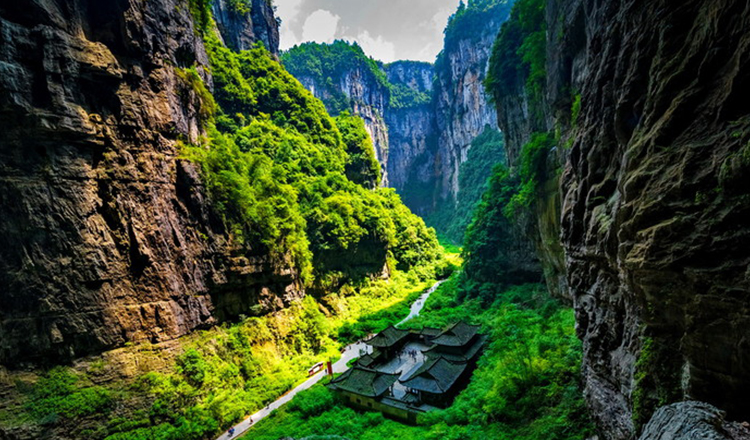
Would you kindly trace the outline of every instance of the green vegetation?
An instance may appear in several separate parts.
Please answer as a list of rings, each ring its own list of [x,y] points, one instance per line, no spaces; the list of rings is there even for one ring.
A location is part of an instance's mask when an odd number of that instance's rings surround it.
[[[366,55],[358,44],[339,40],[331,44],[319,43],[305,43],[293,47],[282,54],[282,61],[284,65],[296,78],[313,80],[317,87],[324,88],[318,95],[323,97],[323,102],[330,113],[335,115],[352,110],[352,104],[347,96],[341,91],[340,82],[342,78],[347,72],[357,69],[366,75],[365,81],[380,88],[382,93],[388,97],[388,106],[392,109],[401,109],[430,104],[431,100],[431,95],[425,91],[413,89],[405,84],[391,84],[387,79],[383,65]]]
[[[481,29],[486,23],[489,17],[501,19],[509,13],[513,4],[513,0],[468,0],[467,4],[462,0],[456,12],[449,17],[448,23],[444,31],[445,37],[444,49],[449,51],[454,49],[460,40],[466,39],[472,42],[482,37],[481,33],[476,30]]]
[[[518,189],[504,209],[505,216],[511,217],[524,207],[528,208],[533,202],[540,182],[546,178],[546,163],[547,154],[554,145],[555,141],[554,137],[549,133],[533,133],[530,140],[522,148],[517,168],[517,174],[519,181]]]
[[[342,135],[342,137],[348,156],[348,160],[345,167],[346,177],[353,182],[366,187],[375,188],[379,185],[381,178],[380,165],[376,159],[372,142],[365,129],[364,122],[361,118],[354,116],[345,111],[335,118],[337,126]]]
[[[452,269],[432,229],[407,209],[392,189],[376,188],[380,171],[362,121],[344,112],[336,119],[260,45],[237,54],[226,48],[214,33],[208,0],[191,0],[190,7],[208,52],[214,87],[213,95],[204,84],[198,66],[177,70],[179,98],[197,109],[206,135],[194,144],[183,142],[183,156],[199,164],[211,199],[228,228],[231,240],[250,255],[269,255],[280,267],[293,267],[310,295],[273,314],[227,323],[183,338],[176,353],[148,349],[147,344],[127,348],[135,362],[147,353],[159,359],[154,370],[133,381],[109,381],[105,387],[95,386],[91,380],[108,368],[99,360],[84,374],[65,369],[53,369],[35,384],[29,383],[19,388],[20,400],[28,402],[8,417],[42,423],[66,423],[76,437],[113,440],[157,439],[162,440],[196,440],[209,437],[280,396],[307,376],[307,369],[316,362],[337,357],[342,344],[403,319],[409,300],[431,285],[437,276],[447,276]],[[385,270],[391,279],[380,277]]]
[[[575,336],[573,312],[550,300],[541,285],[513,286],[500,294],[489,307],[477,299],[462,299],[455,293],[460,290],[458,277],[454,277],[431,296],[420,316],[405,327],[442,326],[460,319],[481,324],[490,337],[490,343],[467,389],[460,394],[450,408],[429,413],[414,427],[385,419],[380,413],[355,411],[340,404],[322,384],[297,396],[291,404],[277,411],[257,425],[248,436],[260,440],[275,440],[284,436],[320,438],[355,438],[361,440],[414,439],[582,439],[594,433],[586,414],[580,386],[579,367],[581,352],[580,343]]]
[[[524,84],[527,92],[531,97],[538,99],[542,96],[546,85],[546,41],[545,0],[518,0],[513,7],[510,18],[503,26],[497,39],[494,44],[485,85],[488,94],[496,101],[514,93],[519,84]]]
[[[40,420],[41,424],[53,423],[60,417],[70,419],[92,415],[104,411],[109,408],[112,402],[112,393],[104,388],[87,384],[85,379],[60,366],[51,370],[33,387],[27,407],[32,416]]]
[[[430,104],[432,99],[431,95],[422,91],[416,90],[405,84],[389,84],[390,90],[390,94],[389,105],[391,109],[398,109],[411,108]]]
[[[237,240],[294,266],[307,284],[321,290],[340,287],[342,281],[355,281],[380,272],[387,263],[393,269],[408,271],[417,266],[429,266],[442,255],[434,231],[426,227],[421,219],[411,213],[390,189],[373,189],[379,180],[379,169],[362,121],[344,112],[336,121],[328,115],[320,101],[316,99],[261,47],[238,54],[224,47],[212,32],[204,35],[211,64],[217,104],[216,123],[208,123],[208,138],[203,145],[186,145],[185,156],[200,164],[209,190]],[[354,48],[339,41],[326,48]]]
[[[317,86],[325,89],[318,95],[326,97],[322,100],[329,112],[333,115],[337,115],[341,112],[351,110],[351,104],[338,85],[343,75],[350,70],[359,69],[366,76],[370,83],[382,88],[386,94],[390,86],[380,63],[367,56],[358,44],[339,40],[331,44],[305,43],[293,47],[281,55],[282,62],[288,71],[297,78],[312,78]]]
[[[188,0],[190,13],[191,13],[197,32],[204,33],[209,29],[212,22],[211,4],[213,0]]]
[[[469,0],[467,4],[462,0],[457,11],[449,17],[448,23],[444,31],[444,42],[443,49],[438,56],[435,63],[435,70],[438,77],[449,69],[445,55],[446,52],[455,51],[460,41],[464,40],[474,44],[483,34],[476,29],[482,29],[486,24],[487,20],[494,18],[503,21],[508,15],[514,0]]]
[[[576,94],[574,97],[572,106],[571,107],[571,127],[576,127],[580,113],[581,107],[581,94]]]
[[[546,155],[555,140],[549,133],[534,133],[530,141],[522,149],[517,168],[511,171],[503,165],[497,165],[489,182],[489,186],[474,214],[473,220],[466,232],[463,251],[464,265],[464,289],[470,295],[475,295],[489,302],[497,295],[497,291],[510,284],[530,281],[535,275],[519,269],[505,252],[498,250],[509,250],[515,248],[519,231],[514,231],[516,220],[531,208],[537,195],[539,184],[547,178],[545,171]]]
[[[107,381],[105,386],[93,385],[111,368],[102,359],[92,361],[86,373],[62,367],[52,369],[35,383],[19,381],[19,391],[25,404],[19,408],[20,413],[4,414],[4,422],[50,425],[66,424],[74,438],[117,440],[198,440],[213,436],[220,430],[258,410],[305,379],[309,367],[317,362],[337,358],[342,345],[396,323],[408,314],[409,305],[435,280],[422,281],[417,271],[406,273],[396,271],[391,280],[366,280],[356,287],[348,286],[317,299],[309,296],[274,314],[243,319],[235,324],[226,323],[209,330],[197,332],[183,339],[180,350],[174,358],[169,352],[144,345],[130,347],[124,357],[134,364],[155,362],[163,366],[132,381]],[[318,410],[295,400],[303,413],[311,414]],[[165,356],[170,359],[154,361]]]
[[[638,358],[635,365],[634,386],[632,395],[633,409],[632,417],[636,432],[640,431],[651,418],[655,411],[660,407],[682,400],[682,390],[680,372],[682,368],[676,342],[669,343],[646,336],[641,338],[641,346]]]
[[[470,295],[491,302],[497,294],[497,287],[517,281],[512,273],[515,264],[501,250],[513,248],[514,237],[513,224],[504,213],[504,209],[516,193],[518,186],[518,180],[512,176],[504,165],[497,166],[489,183],[489,187],[475,213],[474,218],[466,233],[462,255],[464,259],[464,287]]]
[[[252,10],[251,0],[228,0],[228,5],[231,10],[237,14],[244,16],[249,15]]]
[[[427,220],[430,225],[434,226],[440,236],[451,243],[462,243],[466,231],[473,217],[474,212],[481,201],[482,195],[488,188],[488,180],[495,165],[505,163],[505,156],[502,133],[486,125],[483,132],[473,140],[466,161],[461,164],[459,172],[459,191],[456,197],[457,201],[455,205],[448,203],[438,208]]]

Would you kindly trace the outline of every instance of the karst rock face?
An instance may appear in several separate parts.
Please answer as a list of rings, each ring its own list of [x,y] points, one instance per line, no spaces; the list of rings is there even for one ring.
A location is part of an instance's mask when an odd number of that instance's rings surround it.
[[[689,401],[668,405],[659,409],[645,427],[638,440],[745,440],[750,439],[750,430],[746,424],[726,421],[724,413],[711,405],[701,402]]]
[[[385,120],[388,128],[389,152],[387,167],[389,179],[389,185],[405,196],[405,201],[413,211],[423,214],[432,210],[432,196],[435,179],[434,152],[437,139],[434,108],[431,101],[427,100],[400,107],[391,106],[387,109]],[[385,70],[390,84],[406,87],[426,97],[432,96],[434,68],[430,63],[406,61],[399,61],[386,66]],[[416,187],[427,188],[427,197],[413,197],[409,191]]]
[[[190,14],[187,0],[55,0],[0,3],[0,253],[0,364],[11,365],[47,360],[58,362],[132,342],[171,340],[225,316],[237,314],[240,306],[260,304],[269,310],[303,294],[288,264],[270,261],[265,255],[233,245],[212,207],[195,166],[181,159],[178,139],[195,140],[201,132],[196,92],[178,69],[196,64],[205,81],[210,85],[207,56]]]
[[[470,35],[448,44],[441,55],[436,68],[436,76],[434,102],[438,137],[435,158],[436,191],[439,200],[454,200],[458,192],[459,167],[466,159],[471,143],[484,129],[486,125],[495,126],[496,120],[494,108],[488,103],[483,84],[492,47],[501,25],[507,19],[507,15],[488,17],[483,26]]]
[[[710,402],[734,419],[750,415],[750,273],[750,106],[746,93],[750,78],[750,5],[744,1],[716,0],[671,1],[551,0],[547,6],[547,90],[540,118],[531,117],[523,90],[498,104],[500,125],[506,134],[509,159],[512,164],[531,131],[560,129],[560,143],[548,156],[548,171],[559,200],[551,205],[541,197],[536,209],[539,224],[547,223],[541,213],[560,222],[560,230],[533,230],[539,243],[558,239],[565,251],[557,257],[540,252],[547,273],[560,272],[565,280],[559,293],[574,301],[578,332],[584,343],[583,375],[587,400],[603,439],[634,439],[658,406],[685,398]],[[581,112],[575,124],[570,124],[573,94],[581,95]]]
[[[312,92],[314,96],[325,103],[330,114],[336,117],[341,111],[331,107],[331,103],[334,98],[333,94],[343,94],[350,107],[351,113],[362,118],[366,129],[372,140],[376,158],[381,165],[382,177],[381,184],[387,186],[389,182],[387,168],[389,154],[388,131],[384,117],[389,98],[389,92],[387,87],[375,77],[371,66],[361,60],[357,60],[340,72],[325,72],[324,78],[331,79],[330,83],[323,84],[314,76],[309,74],[305,69],[298,66],[286,66],[295,76],[305,88]]]
[[[226,46],[236,51],[251,49],[257,42],[261,42],[274,55],[279,56],[279,24],[273,10],[272,2],[265,0],[253,0],[239,10],[230,0],[214,0],[211,5],[213,15],[217,22],[217,27]]]

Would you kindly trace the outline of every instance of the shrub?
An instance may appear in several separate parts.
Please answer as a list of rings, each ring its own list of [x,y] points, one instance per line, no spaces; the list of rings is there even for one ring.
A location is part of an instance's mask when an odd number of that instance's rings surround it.
[[[108,408],[112,401],[112,395],[109,390],[96,386],[81,386],[81,378],[66,368],[62,367],[56,367],[50,371],[33,387],[27,407],[34,416],[43,422],[52,422],[59,417],[73,419],[104,411]]]

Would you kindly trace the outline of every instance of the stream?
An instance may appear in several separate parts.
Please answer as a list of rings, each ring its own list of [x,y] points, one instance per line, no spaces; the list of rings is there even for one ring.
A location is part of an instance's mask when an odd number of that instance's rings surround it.
[[[396,323],[396,327],[418,316],[424,306],[426,301],[432,293],[434,293],[439,287],[439,286],[447,280],[440,280],[434,284],[431,288],[426,291],[412,304],[410,308],[410,312],[408,316],[397,324]]]

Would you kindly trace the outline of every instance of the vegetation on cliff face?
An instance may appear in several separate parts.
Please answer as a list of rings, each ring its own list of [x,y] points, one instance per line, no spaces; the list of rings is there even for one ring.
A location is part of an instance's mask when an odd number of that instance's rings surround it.
[[[486,125],[485,130],[472,142],[465,162],[461,164],[459,175],[459,191],[456,198],[456,206],[448,206],[439,209],[427,219],[428,223],[434,226],[441,236],[452,243],[461,244],[464,239],[464,235],[485,192],[489,187],[489,179],[496,165],[505,163],[505,156],[502,133]]]
[[[291,74],[300,79],[312,78],[318,86],[324,87],[324,92],[319,94],[327,109],[334,115],[351,110],[351,102],[342,91],[339,83],[344,75],[357,69],[366,76],[359,81],[368,82],[379,88],[386,97],[385,105],[392,109],[401,109],[430,104],[431,100],[430,94],[412,88],[404,84],[394,84],[388,81],[385,70],[387,66],[367,56],[358,44],[339,40],[330,44],[320,43],[304,43],[293,47],[282,54],[282,62]],[[402,65],[411,62],[402,60]]]
[[[342,135],[348,157],[345,168],[346,175],[349,180],[363,186],[374,189],[381,180],[381,174],[380,165],[376,159],[372,142],[365,129],[364,123],[361,118],[352,115],[348,112],[343,112],[336,117],[337,126]]]
[[[448,23],[444,31],[445,37],[445,45],[444,49],[455,49],[455,45],[462,39],[467,39],[470,41],[480,36],[477,30],[481,28],[488,16],[500,16],[507,11],[513,6],[514,0],[470,0],[466,3],[462,0],[456,12],[449,17]]]
[[[211,31],[204,36],[210,59],[218,108],[215,123],[208,121],[208,138],[204,145],[191,145],[186,150],[187,157],[201,164],[208,188],[237,238],[255,247],[262,246],[280,261],[289,258],[305,282],[310,286],[314,278],[324,284],[333,278],[357,279],[380,272],[390,259],[392,266],[407,271],[416,266],[429,265],[440,257],[440,249],[433,230],[428,229],[422,220],[408,211],[392,191],[376,187],[379,175],[369,139],[361,121],[345,113],[333,120],[320,102],[316,99],[261,47],[239,53],[226,49]]]
[[[304,43],[292,48],[282,54],[282,62],[291,74],[298,78],[312,78],[319,87],[324,87],[325,91],[320,94],[327,109],[334,115],[344,111],[350,110],[351,104],[338,83],[344,74],[352,70],[359,69],[367,81],[387,91],[389,87],[388,81],[379,63],[366,55],[358,44],[339,40],[330,44]]]
[[[493,48],[485,84],[488,93],[496,102],[513,93],[519,83],[524,83],[528,94],[535,98],[540,97],[546,84],[546,23],[545,16],[546,0],[518,0],[513,7],[510,18],[503,26]]]
[[[476,39],[481,38],[481,32],[477,32],[478,29],[482,29],[489,17],[502,17],[507,14],[514,4],[514,0],[468,0],[468,4],[462,0],[456,12],[449,17],[448,23],[444,31],[444,47],[437,57],[435,68],[436,72],[444,71],[448,68],[445,54],[457,50],[461,41],[466,41],[470,44],[476,43]]]
[[[582,400],[579,372],[581,346],[575,335],[573,313],[548,298],[543,286],[532,284],[511,287],[505,290],[488,305],[478,299],[460,299],[458,277],[454,277],[430,297],[420,317],[408,323],[404,327],[418,328],[424,326],[441,327],[461,319],[480,324],[490,337],[490,342],[467,389],[462,392],[450,408],[427,413],[416,426],[409,426],[386,419],[378,412],[358,412],[344,406],[321,384],[301,394],[293,402],[259,423],[248,436],[257,439],[275,440],[284,436],[303,438],[310,436],[353,438],[361,440],[413,439],[563,439],[578,440],[594,434]]]

